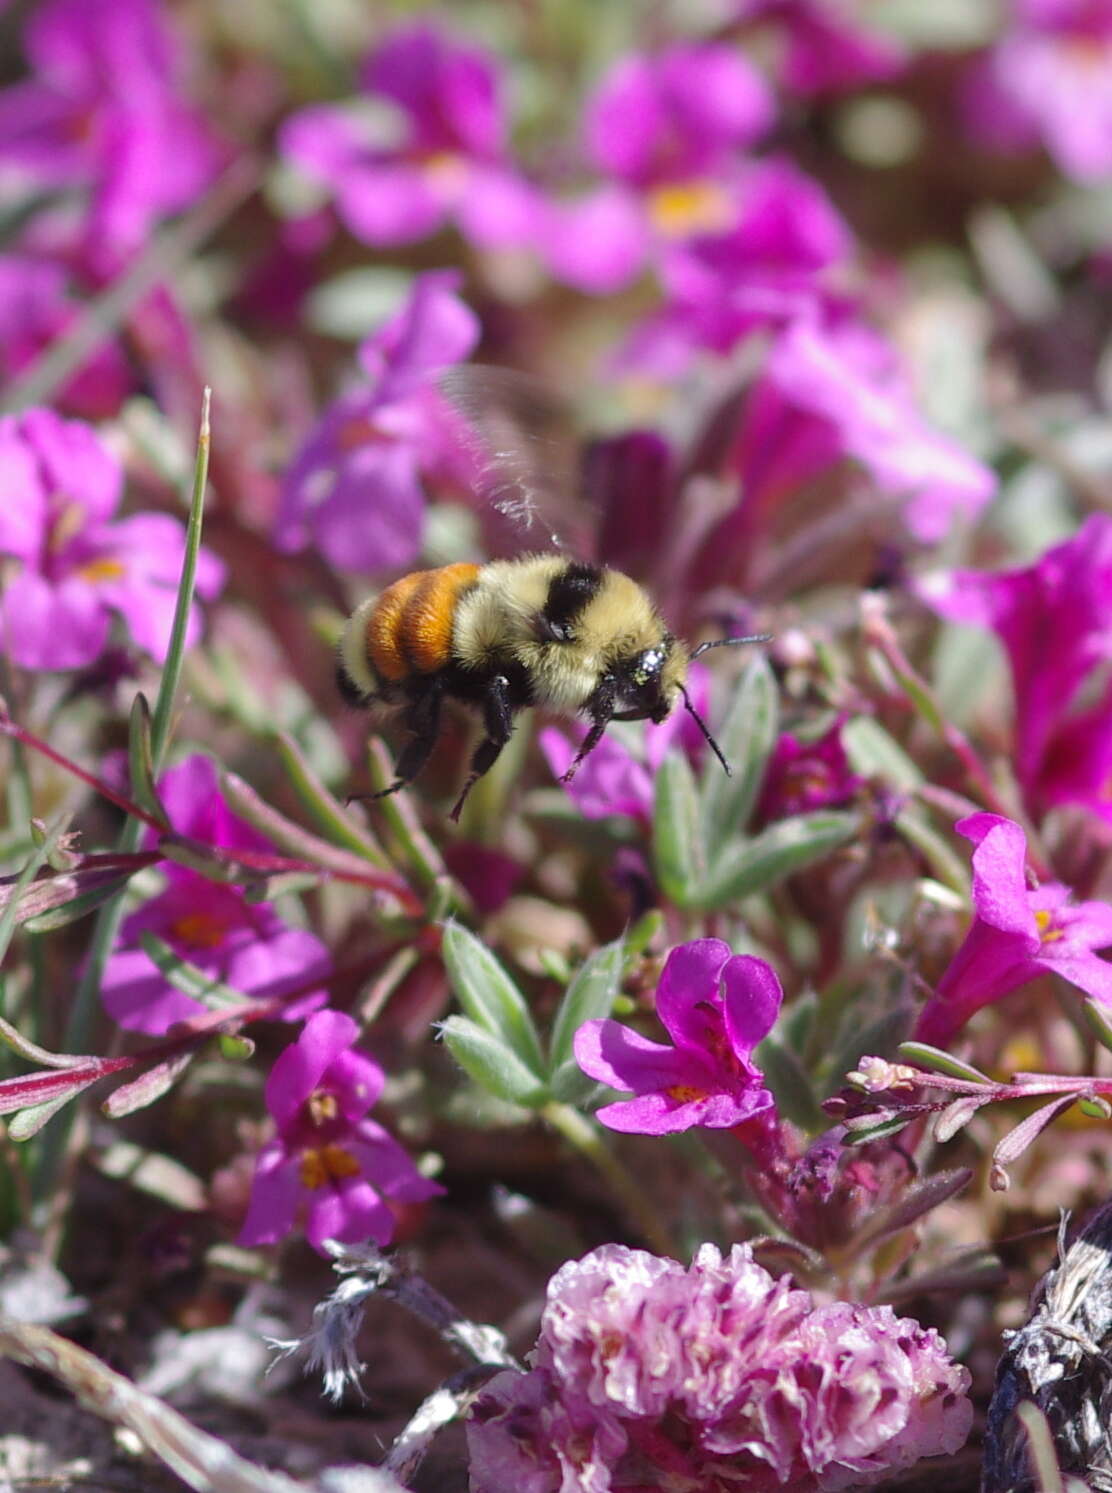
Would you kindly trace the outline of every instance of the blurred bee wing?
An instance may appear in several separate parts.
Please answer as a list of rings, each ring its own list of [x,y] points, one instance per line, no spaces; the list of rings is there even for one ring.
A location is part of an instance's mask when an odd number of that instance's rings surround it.
[[[441,395],[461,417],[461,439],[468,456],[488,542],[495,554],[512,554],[527,549],[561,549],[583,556],[590,550],[593,526],[589,506],[579,496],[579,451],[574,422],[565,403],[542,382],[517,371],[490,365],[463,365],[446,370],[436,382]]]

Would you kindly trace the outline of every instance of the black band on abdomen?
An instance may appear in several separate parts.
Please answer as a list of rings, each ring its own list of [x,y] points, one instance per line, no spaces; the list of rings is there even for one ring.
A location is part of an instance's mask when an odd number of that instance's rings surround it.
[[[552,577],[541,616],[554,639],[567,640],[573,635],[575,621],[598,593],[601,587],[603,573],[600,567],[581,562],[571,562]]]

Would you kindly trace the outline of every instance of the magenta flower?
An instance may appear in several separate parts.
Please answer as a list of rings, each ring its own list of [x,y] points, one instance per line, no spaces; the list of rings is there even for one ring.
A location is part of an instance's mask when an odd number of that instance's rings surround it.
[[[879,501],[896,507],[911,538],[923,544],[937,543],[957,520],[972,521],[988,502],[997,487],[994,473],[947,437],[930,428],[917,411],[890,345],[861,324],[848,323],[826,328],[805,319],[789,326],[776,340],[747,403],[732,454],[742,493],[740,503],[711,533],[700,552],[696,574],[703,587],[732,580],[782,503],[813,484],[855,470],[866,476]]]
[[[577,1063],[589,1076],[616,1089],[632,1090],[636,1097],[607,1105],[598,1110],[597,1119],[614,1130],[659,1135],[701,1126],[726,1129],[772,1108],[773,1100],[751,1058],[752,1051],[771,1030],[782,1002],[782,989],[770,965],[752,956],[733,956],[728,945],[719,939],[700,939],[673,949],[665,964],[657,991],[656,1010],[674,1045],[660,1045],[612,1019],[586,1021],[578,1030],[573,1043]]]
[[[68,330],[81,313],[79,303],[70,297],[67,272],[60,264],[28,254],[0,254],[0,384],[8,384],[38,358],[45,348]],[[53,397],[53,403],[69,413],[89,420],[116,415],[125,396],[133,390],[135,378],[119,345],[107,339],[89,356]]]
[[[193,203],[218,170],[222,151],[205,123],[180,94],[181,57],[162,8],[148,0],[46,0],[29,14],[23,45],[34,76],[0,91],[0,161],[25,181],[29,192],[79,190],[89,198],[80,236],[87,263],[98,273],[110,273],[142,246],[156,223]]]
[[[443,1189],[421,1175],[392,1135],[366,1115],[384,1088],[384,1071],[369,1057],[352,1049],[360,1030],[350,1016],[330,1009],[310,1015],[299,1038],[277,1058],[266,1085],[266,1101],[278,1132],[258,1155],[249,1208],[238,1241],[247,1246],[275,1243],[289,1233],[303,1214],[306,1238],[321,1253],[325,1239],[353,1243],[370,1238],[383,1247],[394,1237],[395,1216],[387,1200],[412,1204],[442,1193]]]
[[[604,78],[584,111],[585,155],[605,182],[577,200],[549,203],[537,237],[537,249],[554,276],[587,291],[606,294],[633,280],[654,249],[705,232],[727,230],[738,216],[736,177],[742,151],[767,131],[773,120],[773,101],[766,83],[741,53],[730,47],[712,44],[686,44],[669,47],[656,56],[632,55],[619,60]]]
[[[1112,1006],[1112,965],[1093,951],[1112,946],[1112,905],[1096,901],[1071,903],[1069,888],[1057,882],[1031,888],[1026,873],[1026,838],[1020,826],[1001,816],[981,812],[960,820],[955,829],[973,843],[973,924],[916,1023],[914,1039],[941,1047],[982,1007],[996,1002],[1043,973],[1055,973],[1106,1005]]]
[[[684,373],[699,352],[730,353],[747,334],[761,327],[781,328],[800,319],[816,320],[845,310],[845,290],[840,288],[854,249],[853,235],[821,186],[790,160],[776,157],[748,164],[735,178],[736,212],[733,221],[720,230],[698,232],[682,243],[671,244],[662,256],[661,273],[666,297],[663,309],[649,317],[634,334],[621,360],[635,371],[666,380]]]
[[[205,1006],[171,986],[138,942],[144,932],[150,931],[212,978],[247,994],[265,990],[268,998],[327,977],[332,967],[327,949],[313,933],[289,925],[270,902],[249,902],[240,888],[216,882],[170,861],[163,866],[167,887],[123,920],[115,950],[108,959],[101,984],[101,998],[110,1016],[125,1028],[159,1036],[178,1022],[203,1014]],[[175,832],[213,847],[257,851],[272,848],[250,826],[229,811],[219,793],[216,764],[198,753],[165,773],[158,782],[160,795]],[[294,998],[283,1009],[283,1017],[296,1021],[325,1002],[327,993],[320,987]]]
[[[1014,758],[1017,777],[1033,812],[1040,815],[1056,803],[1080,801],[1105,817],[1112,817],[1108,777],[1112,764],[1112,694],[1108,679],[1094,679],[1097,670],[1112,658],[1112,518],[1101,514],[1091,516],[1073,538],[1050,548],[1031,566],[993,573],[959,570],[931,575],[918,582],[918,595],[947,620],[994,629],[1005,648],[1011,671],[1015,705]],[[1099,683],[1097,703],[1080,713],[1074,706],[1080,691]]]
[[[906,61],[906,50],[893,36],[869,27],[859,19],[866,7],[838,0],[740,0],[738,19],[769,24],[776,29],[781,48],[777,70],[778,80],[789,95],[805,97],[844,92],[867,83],[889,78],[901,71]]]
[[[478,319],[454,292],[460,278],[454,272],[433,272],[417,278],[407,304],[384,328],[362,344],[358,355],[369,382],[334,401],[306,440],[286,475],[274,538],[281,549],[296,550],[313,541],[334,567],[352,572],[400,568],[414,561],[420,550],[426,508],[421,476],[445,470],[461,458],[457,427],[430,383],[435,372],[466,357],[479,339]]]
[[[1092,0],[1014,0],[1015,20],[971,75],[964,97],[966,117],[975,136],[987,146],[1008,151],[1020,150],[1041,144],[1062,172],[1076,181],[1097,183],[1112,178],[1112,9]]]
[[[637,728],[625,727],[620,736],[612,729],[582,764],[571,782],[563,786],[585,818],[604,818],[614,814],[626,815],[647,826],[652,818],[655,775],[666,755],[679,745],[693,763],[700,761],[707,743],[689,713],[677,707],[661,724],[645,723]],[[559,779],[568,771],[588,728],[575,726],[568,731],[546,726],[539,734],[539,744],[553,774]],[[705,721],[708,713],[709,676],[701,664],[694,664],[689,672],[688,687],[696,708]]]
[[[339,217],[356,237],[375,246],[399,245],[430,235],[450,217],[468,240],[486,248],[524,244],[532,235],[537,210],[533,190],[508,162],[496,59],[482,49],[461,43],[426,20],[398,29],[368,56],[361,69],[364,93],[391,112],[362,113],[348,105],[315,105],[291,116],[280,131],[280,150],[333,195]]]
[[[762,789],[758,813],[763,822],[826,807],[844,805],[851,801],[863,785],[864,780],[851,769],[842,740],[842,731],[846,721],[840,717],[822,736],[808,743],[787,732],[780,734],[769,760]]]
[[[881,1308],[838,1302],[822,1306],[757,1264],[748,1245],[736,1245],[726,1257],[705,1243],[689,1267],[620,1245],[606,1245],[562,1267],[551,1280],[530,1372],[506,1371],[490,1381],[472,1408],[468,1429],[472,1493],[556,1493],[573,1488],[605,1493],[652,1488],[698,1489],[702,1493],[734,1493],[740,1489],[824,1493],[885,1481],[924,1457],[953,1453],[965,1443],[972,1421],[968,1371],[953,1363],[939,1334]]]
[[[108,645],[113,615],[119,615],[132,642],[159,662],[165,659],[184,554],[184,528],[172,516],[147,512],[114,519],[123,487],[123,467],[91,428],[79,422],[63,420],[47,409],[0,418],[0,466],[5,484],[0,510],[0,556],[11,556],[10,575],[0,600],[0,642],[15,663],[27,669],[74,669],[90,665]],[[197,594],[211,600],[223,585],[223,567],[215,557],[202,550],[197,569]],[[188,637],[193,642],[200,629],[200,617],[195,607]]]

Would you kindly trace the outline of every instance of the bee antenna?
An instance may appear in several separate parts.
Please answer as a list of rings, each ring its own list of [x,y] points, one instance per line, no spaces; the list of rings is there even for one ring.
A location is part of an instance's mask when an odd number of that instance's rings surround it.
[[[720,762],[727,776],[732,776],[732,770],[707,726],[695,708],[685,686],[681,683],[679,688],[683,698],[685,708],[690,714],[698,726],[707,742]],[[722,642],[744,640],[721,640]]]
[[[711,649],[719,647],[768,642],[772,640],[773,634],[757,634],[744,636],[723,638],[706,641],[697,646],[690,656],[692,660]]]

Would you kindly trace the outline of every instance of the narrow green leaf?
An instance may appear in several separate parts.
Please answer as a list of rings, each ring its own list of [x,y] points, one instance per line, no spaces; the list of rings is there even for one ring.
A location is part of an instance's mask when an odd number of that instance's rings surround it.
[[[133,700],[129,721],[128,756],[132,798],[139,806],[157,818],[165,829],[169,828],[169,818],[161,801],[156,787],[152,745],[150,708],[145,696],[139,691]]]
[[[8,1137],[17,1142],[29,1139],[38,1133],[54,1115],[80,1093],[88,1084],[83,1084],[50,1100],[21,1110],[6,1125]]]
[[[149,1106],[168,1092],[184,1073],[196,1055],[196,1051],[189,1051],[164,1060],[155,1064],[130,1082],[121,1085],[108,1096],[101,1105],[102,1112],[109,1118],[118,1119]]]
[[[551,1096],[547,1086],[535,1071],[525,1064],[513,1050],[497,1037],[466,1018],[451,1015],[442,1025],[443,1039],[456,1060],[476,1084],[499,1099],[529,1109],[538,1109],[549,1101]]]
[[[1089,1118],[1102,1119],[1106,1120],[1112,1116],[1112,1104],[1102,1096],[1094,1095],[1077,1099],[1077,1108]]]
[[[0,1019],[0,1041],[29,1062],[45,1067],[63,1070],[83,1067],[90,1063],[89,1056],[64,1053],[55,1053],[36,1044],[5,1020]]]
[[[69,816],[56,821],[48,830],[45,837],[20,872],[0,915],[0,962],[2,962],[14,932],[20,921],[20,907],[24,894],[52,853],[68,826]]]
[[[724,850],[706,877],[697,905],[704,910],[715,910],[731,902],[770,888],[794,872],[823,859],[859,834],[861,820],[856,813],[837,811],[817,811],[775,822],[755,838]]]
[[[874,1123],[876,1124],[847,1127],[846,1144],[857,1146],[898,1133],[910,1123],[913,1116],[898,1112]]]
[[[212,977],[200,968],[178,956],[168,944],[147,929],[140,936],[141,946],[167,981],[178,991],[214,1010],[237,1007],[248,1002],[249,998],[246,994]]]
[[[728,777],[713,754],[708,752],[700,783],[701,819],[708,858],[713,862],[722,846],[744,830],[756,800],[777,735],[779,712],[777,686],[766,658],[759,652],[752,657],[740,679],[725,718],[715,738],[732,771]]]
[[[774,1096],[779,1114],[808,1133],[815,1134],[829,1128],[830,1121],[820,1108],[811,1079],[796,1054],[773,1038],[766,1038],[757,1048],[754,1054],[754,1061],[765,1077],[768,1088]]]
[[[705,856],[699,825],[699,809],[694,777],[685,756],[675,752],[665,759],[656,776],[653,824],[653,854],[658,880],[667,898],[678,907],[700,906],[698,893]]]
[[[641,956],[659,933],[665,928],[665,918],[663,912],[657,907],[646,912],[627,930],[624,940],[624,960],[628,970]]]
[[[1100,1003],[1090,997],[1083,1002],[1083,1012],[1086,1020],[1097,1040],[1106,1048],[1112,1051],[1112,1020],[1107,1009]]]
[[[461,1006],[482,1030],[509,1048],[537,1082],[544,1076],[545,1065],[538,1033],[525,999],[502,965],[481,941],[458,923],[448,921],[443,930],[442,955],[449,979]]]
[[[620,987],[624,961],[624,939],[619,939],[600,948],[584,962],[567,988],[554,1017],[549,1047],[549,1071],[551,1075],[568,1061],[574,1062],[572,1045],[575,1033],[585,1021],[609,1016]]]
[[[905,792],[912,792],[923,783],[923,775],[917,764],[876,720],[868,716],[859,716],[843,724],[841,736],[850,764],[855,772],[865,776],[878,777]]]
[[[195,587],[196,573],[202,530],[211,436],[209,421],[211,390],[206,387],[203,392],[182,572],[179,582],[169,644],[150,727],[150,752],[152,777],[157,778],[168,745],[173,708],[182,668]]]
[[[936,1071],[977,1084],[991,1084],[992,1080],[973,1066],[936,1047],[916,1041],[907,1041],[900,1044],[897,1056],[903,1061],[929,1071]]]
[[[389,861],[383,849],[366,829],[359,825],[349,810],[344,807],[319,778],[292,737],[283,730],[274,734],[279,753],[291,782],[301,800],[329,841],[382,869],[389,869]]]
[[[130,879],[131,872],[104,879],[97,885],[84,892],[72,895],[43,912],[25,919],[23,926],[26,932],[37,935],[52,931],[84,918],[117,895]]]

